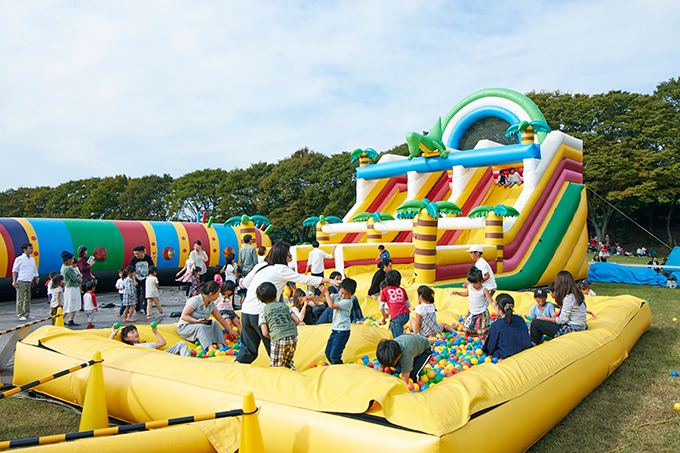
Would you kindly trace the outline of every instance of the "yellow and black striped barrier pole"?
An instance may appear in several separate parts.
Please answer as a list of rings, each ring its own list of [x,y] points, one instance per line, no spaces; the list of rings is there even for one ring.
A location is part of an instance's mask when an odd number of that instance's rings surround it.
[[[200,415],[135,424],[73,433],[17,440],[0,442],[0,449],[32,446],[56,443],[81,439],[116,435],[139,431],[154,429],[183,424],[229,417],[253,415],[258,412],[255,407],[254,411],[246,413],[240,409]]]
[[[45,383],[55,379],[59,377],[63,376],[87,367],[99,362],[94,360],[90,360],[90,361],[83,363],[63,371],[58,372],[46,377],[40,379],[23,385],[18,387],[13,388],[4,392],[0,393],[0,399],[6,398],[22,391]]]
[[[42,322],[48,321],[57,317],[59,315],[53,315],[55,316],[50,316],[42,319],[33,321],[29,323],[23,324],[10,329],[4,331],[0,331],[0,335],[1,335],[13,332]]]

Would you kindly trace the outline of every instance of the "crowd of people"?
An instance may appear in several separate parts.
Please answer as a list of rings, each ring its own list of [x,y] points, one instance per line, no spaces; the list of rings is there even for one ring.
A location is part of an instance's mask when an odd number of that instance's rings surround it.
[[[297,325],[331,323],[331,332],[326,343],[325,354],[330,364],[343,364],[342,355],[351,334],[350,324],[363,316],[356,294],[357,282],[335,271],[325,278],[324,259],[331,259],[333,254],[320,250],[318,242],[314,241],[304,274],[294,271],[289,243],[276,242],[266,254],[249,243],[252,238],[246,235],[240,252],[240,263],[236,263],[233,253],[226,256],[226,266],[217,266],[212,280],[206,281],[208,257],[198,240],[184,267],[177,275],[179,280],[190,284],[187,299],[176,328],[177,334],[186,341],[200,344],[204,349],[225,347],[225,337],[242,340],[235,362],[252,363],[258,356],[261,342],[270,358],[270,366],[294,369],[294,357],[297,344]],[[594,295],[586,281],[577,283],[568,271],[561,271],[548,289],[560,313],[548,302],[546,289],[535,289],[534,296],[536,303],[530,310],[531,323],[528,329],[523,319],[514,313],[514,298],[503,292],[494,299],[497,288],[492,268],[483,257],[483,246],[473,245],[468,249],[472,262],[464,289],[450,294],[468,298],[468,310],[461,327],[465,335],[483,339],[483,352],[489,356],[504,359],[540,343],[544,337],[553,338],[587,329],[587,310],[584,295]],[[437,321],[433,289],[424,285],[417,288],[417,304],[413,308],[388,251],[381,245],[378,250],[378,266],[367,293],[369,298],[376,300],[384,322],[388,322],[392,338],[376,344],[376,355],[382,366],[399,368],[403,380],[415,379],[432,354],[428,337],[455,330],[451,325]],[[95,294],[97,281],[90,269],[93,260],[87,256],[87,249],[83,245],[77,249],[78,258],[68,251],[62,252],[63,267],[49,276],[48,293],[53,315],[60,306],[70,326],[79,326],[74,321],[75,312],[82,308],[88,317],[88,328],[94,327],[94,315],[98,309]],[[153,305],[162,313],[156,267],[143,246],[136,246],[129,267],[120,270],[116,288],[120,294],[123,322],[132,322],[135,311],[151,318]],[[30,315],[30,285],[38,281],[31,243],[22,245],[23,254],[14,261],[13,283],[17,290],[17,315],[23,320]],[[140,343],[138,330],[132,325],[112,328],[111,339],[120,333],[122,342],[157,349],[167,344],[154,326],[153,330],[158,342]],[[166,351],[185,356],[190,355],[185,343],[180,342]],[[240,288],[244,289],[237,308],[235,297]],[[490,308],[501,317],[492,323]],[[306,285],[313,290],[307,292],[296,285]]]

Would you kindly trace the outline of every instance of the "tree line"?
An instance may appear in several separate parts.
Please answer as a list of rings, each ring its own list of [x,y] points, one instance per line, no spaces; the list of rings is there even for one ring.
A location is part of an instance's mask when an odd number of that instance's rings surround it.
[[[355,202],[356,162],[351,163],[349,151],[328,156],[304,147],[276,163],[257,162],[246,168],[197,170],[175,179],[167,174],[130,178],[124,175],[68,181],[58,186],[10,189],[0,193],[0,217],[26,217],[187,221],[206,210],[218,223],[236,215],[264,215],[274,224],[270,235],[273,240],[285,240],[295,243],[309,241],[313,236],[312,228],[302,226],[302,221],[309,216],[328,215],[343,216]],[[651,95],[614,91],[595,95],[554,92],[531,92],[527,94],[540,108],[552,130],[560,130],[584,141],[584,181],[588,187],[589,227],[591,234],[603,238],[612,227],[634,220],[646,226],[666,225],[665,241],[674,246],[673,227],[678,217],[680,198],[680,77],[660,83]],[[408,148],[403,144],[384,152],[408,156]]]

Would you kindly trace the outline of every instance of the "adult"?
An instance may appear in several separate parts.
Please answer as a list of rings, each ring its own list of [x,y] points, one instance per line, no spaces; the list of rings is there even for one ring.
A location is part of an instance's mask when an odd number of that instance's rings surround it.
[[[78,246],[77,253],[78,256],[77,261],[77,266],[80,271],[82,278],[81,286],[84,293],[86,290],[86,284],[91,281],[97,281],[91,272],[91,263],[94,262],[94,258],[88,259],[88,249],[84,245]]]
[[[556,276],[554,288],[554,298],[557,305],[561,308],[559,316],[548,317],[541,315],[536,319],[532,320],[530,327],[530,333],[531,339],[535,344],[539,344],[544,334],[550,338],[555,338],[570,332],[587,330],[586,316],[587,318],[587,310],[583,293],[579,289],[571,273],[567,271],[561,271]]]
[[[250,244],[252,236],[248,234],[243,237],[244,244],[239,251],[239,257],[241,268],[241,273],[244,277],[258,264],[258,259],[257,250],[254,246]]]
[[[136,308],[136,313],[142,313],[143,310],[146,311],[146,295],[145,293],[146,279],[149,275],[148,270],[150,266],[154,266],[155,253],[150,256],[146,254],[146,248],[142,245],[138,245],[133,248],[133,252],[134,256],[130,259],[129,266],[135,267],[135,273],[133,278],[135,286]]]
[[[270,353],[270,340],[264,336],[258,324],[259,316],[265,305],[256,297],[256,290],[259,285],[265,282],[271,282],[276,288],[278,301],[287,282],[294,282],[305,285],[317,286],[323,283],[330,283],[330,279],[299,274],[288,267],[288,261],[291,257],[289,244],[284,242],[277,242],[271,248],[265,262],[257,265],[251,271],[244,279],[243,284],[248,290],[241,306],[242,314],[241,348],[236,359],[238,363],[251,363],[257,358],[260,341],[264,342],[265,348],[268,354]]]
[[[327,253],[319,248],[320,244],[315,239],[312,243],[313,250],[309,254],[305,274],[309,273],[311,271],[311,276],[324,277],[325,266],[324,265],[324,257],[329,259],[334,258],[332,254]],[[317,297],[322,293],[315,286],[314,293]]]
[[[652,270],[660,274],[661,273],[661,269],[660,264],[657,257],[655,255],[648,263],[648,265],[650,265]]]
[[[371,285],[367,293],[370,298],[376,299],[380,296],[381,290],[380,285],[385,279],[386,275],[392,268],[392,259],[386,258],[381,261],[378,265],[378,269],[375,273],[372,279]]]
[[[74,320],[76,312],[81,308],[81,292],[80,287],[81,277],[78,275],[73,267],[74,261],[74,256],[71,252],[63,251],[61,255],[63,263],[60,272],[64,279],[64,291],[63,312],[64,316],[68,315],[68,321],[67,326],[72,327],[80,326]]]
[[[222,328],[229,331],[233,330],[232,326],[222,317],[214,301],[217,300],[220,294],[220,285],[214,281],[202,283],[199,294],[187,300],[176,329],[179,336],[192,343],[198,340],[202,348],[208,350],[214,343],[218,349],[223,347],[226,343],[222,334]],[[210,319],[211,315],[217,320],[217,324]]]
[[[483,276],[483,287],[487,289],[492,297],[497,289],[495,278],[492,269],[486,260],[482,258],[483,250],[482,245],[472,245],[468,250],[473,261],[475,261],[475,267],[481,271]]]
[[[22,250],[22,254],[15,258],[12,270],[12,274],[13,278],[12,285],[16,290],[16,309],[17,315],[21,321],[27,320],[30,314],[31,289],[33,284],[37,284],[39,280],[39,275],[34,257],[32,256],[34,249],[31,243],[25,243],[21,245]]]
[[[202,245],[200,240],[196,240],[193,244],[193,249],[189,256],[189,258],[195,267],[199,269],[199,279],[201,283],[205,282],[206,277],[208,257]]]

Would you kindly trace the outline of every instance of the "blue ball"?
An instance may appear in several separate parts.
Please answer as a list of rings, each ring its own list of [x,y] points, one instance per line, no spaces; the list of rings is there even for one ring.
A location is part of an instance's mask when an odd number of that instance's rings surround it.
[[[676,377],[680,376],[678,375],[680,374],[676,371],[672,371],[671,374],[671,376]]]

